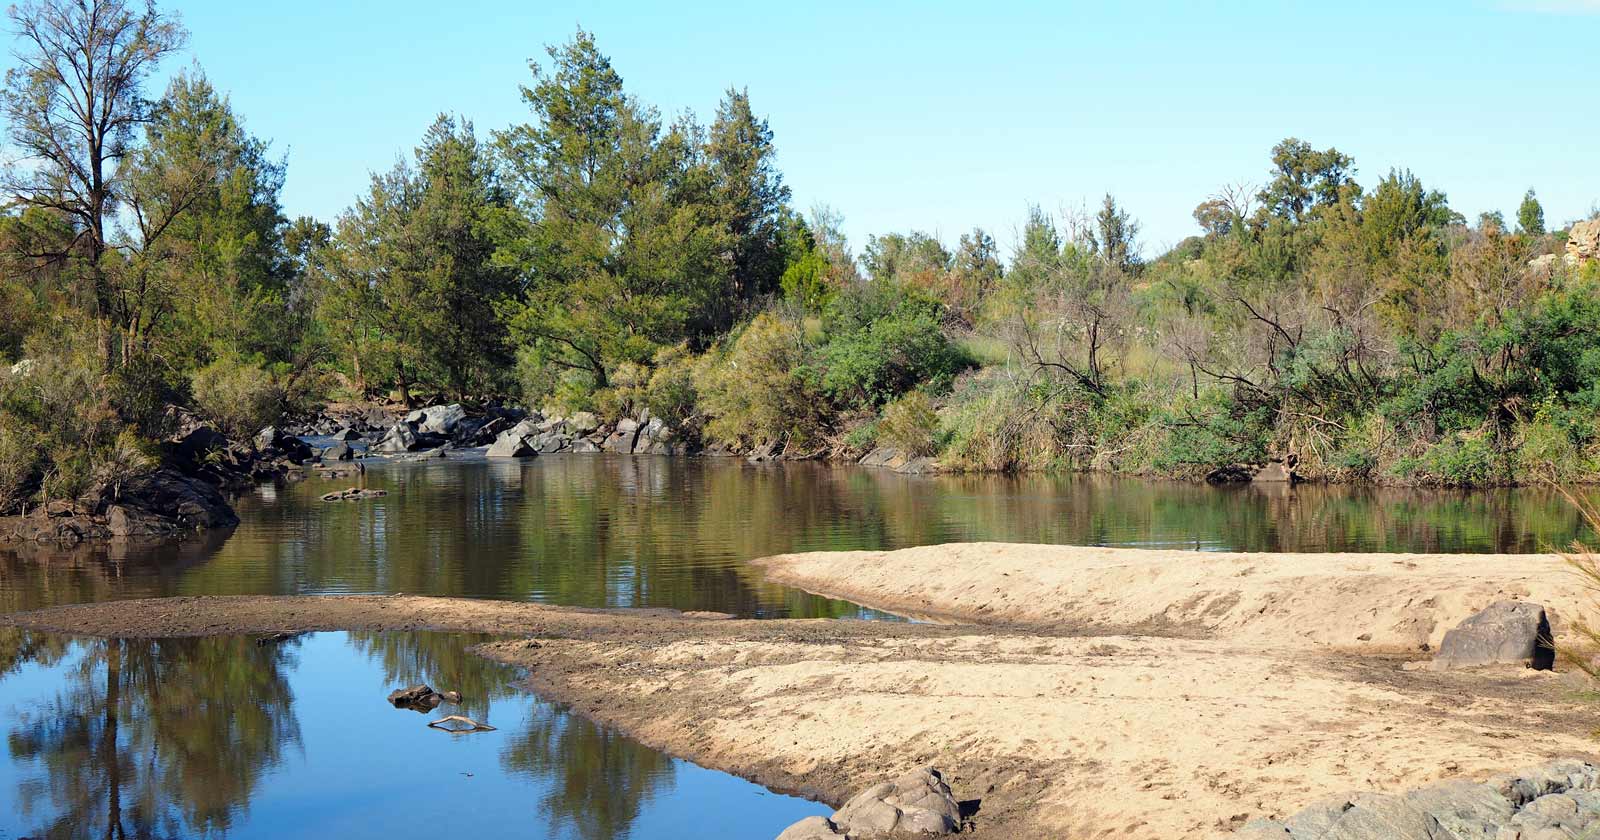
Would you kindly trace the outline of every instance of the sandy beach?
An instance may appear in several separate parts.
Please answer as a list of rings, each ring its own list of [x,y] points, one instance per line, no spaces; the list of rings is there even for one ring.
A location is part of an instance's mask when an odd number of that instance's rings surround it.
[[[0,624],[99,635],[193,635],[335,629],[453,629],[505,634],[479,652],[527,668],[530,687],[649,744],[703,764],[837,804],[861,788],[924,763],[943,769],[958,799],[978,801],[975,837],[1221,837],[1253,817],[1285,815],[1331,794],[1361,790],[1400,791],[1445,778],[1477,778],[1558,757],[1600,758],[1593,710],[1575,673],[1506,667],[1440,672],[1419,668],[1447,628],[1496,599],[1537,599],[1559,616],[1582,607],[1587,594],[1554,556],[1358,555],[1251,555],[972,544],[881,552],[792,555],[760,561],[772,579],[882,609],[938,618],[937,623],[788,620],[754,621],[660,611],[599,611],[499,602],[413,597],[204,597],[115,602],[0,616]]]

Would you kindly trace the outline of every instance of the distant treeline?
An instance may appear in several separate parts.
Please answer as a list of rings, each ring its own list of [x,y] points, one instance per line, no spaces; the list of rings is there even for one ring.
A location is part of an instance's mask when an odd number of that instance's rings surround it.
[[[1200,233],[1148,261],[1138,245],[1138,225],[1112,196],[1082,214],[1030,210],[1012,254],[978,228],[951,244],[917,231],[870,237],[857,257],[828,208],[797,212],[777,167],[773,133],[743,90],[728,90],[708,126],[688,114],[670,120],[632,95],[588,32],[550,49],[521,89],[528,122],[480,135],[466,119],[441,114],[408,159],[381,173],[337,220],[287,219],[278,200],[286,169],[197,68],[181,71],[153,101],[146,81],[187,38],[177,20],[129,0],[30,0],[11,9],[21,63],[8,73],[0,102],[18,162],[3,173],[0,308],[0,512],[33,498],[74,498],[149,465],[183,405],[237,436],[330,399],[505,401],[614,418],[646,409],[713,443],[843,456],[886,445],[969,470],[1084,469],[1195,477],[1221,465],[1293,456],[1303,477],[1469,486],[1600,475],[1600,267],[1563,257],[1566,230],[1550,230],[1531,190],[1513,222],[1490,213],[1469,221],[1407,171],[1392,171],[1364,188],[1350,157],[1291,138],[1272,148],[1261,185],[1225,187],[1194,210]]]

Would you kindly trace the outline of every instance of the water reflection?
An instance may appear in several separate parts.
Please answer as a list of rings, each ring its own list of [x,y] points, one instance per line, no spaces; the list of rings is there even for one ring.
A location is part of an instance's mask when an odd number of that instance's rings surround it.
[[[592,606],[667,606],[761,616],[844,616],[858,613],[852,606],[765,584],[744,562],[753,557],[796,550],[883,548],[971,540],[1275,551],[1539,551],[1586,534],[1570,506],[1552,492],[1530,489],[1465,493],[1316,486],[1216,488],[1190,484],[1083,476],[971,476],[907,477],[861,468],[806,463],[755,467],[738,461],[559,455],[520,462],[455,461],[376,465],[367,480],[391,495],[365,503],[322,503],[317,497],[340,483],[314,479],[239,499],[242,524],[232,533],[174,546],[62,554],[43,549],[0,549],[0,612],[75,601],[174,594],[413,593],[526,600]]]
[[[0,630],[0,711],[9,716],[7,760],[0,762],[0,837],[94,838],[301,836],[309,825],[321,836],[386,837],[423,830],[597,840],[648,840],[706,832],[705,836],[772,836],[791,821],[824,808],[680,762],[529,696],[514,687],[515,671],[464,652],[481,637],[434,633],[317,634],[266,647],[244,638],[100,640]],[[439,710],[495,721],[497,731],[456,737],[428,729],[416,713],[391,709],[382,699],[390,688],[414,682],[462,691],[465,704]]]
[[[171,836],[226,833],[244,812],[254,790],[300,739],[291,694],[282,673],[289,647],[260,647],[240,638],[185,639],[164,641],[101,639],[74,642],[11,632],[3,643],[9,672],[31,663],[48,666],[58,675],[53,696],[20,710],[6,740],[15,773],[17,815],[35,833],[48,838]]]

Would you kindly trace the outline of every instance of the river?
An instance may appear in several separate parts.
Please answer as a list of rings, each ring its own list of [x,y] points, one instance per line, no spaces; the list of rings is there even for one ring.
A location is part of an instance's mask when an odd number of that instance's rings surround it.
[[[733,460],[571,455],[494,463],[470,454],[458,459],[409,463],[373,462],[364,481],[389,495],[364,502],[322,502],[319,496],[352,480],[318,478],[255,490],[235,501],[242,523],[230,531],[157,547],[88,546],[68,551],[31,546],[0,549],[0,612],[121,598],[202,594],[404,593],[523,600],[572,605],[715,610],[750,617],[880,618],[866,609],[764,583],[746,561],[788,551],[890,548],[951,541],[991,540],[1217,550],[1531,552],[1589,537],[1575,513],[1553,492],[1531,489],[1471,493],[1305,486],[1212,487],[1087,476],[909,476],[820,462],[756,466]],[[516,675],[464,652],[475,639],[431,633],[321,633],[263,647],[250,639],[94,640],[0,631],[0,713],[7,715],[8,752],[0,767],[0,838],[119,836],[277,836],[314,833],[353,837],[393,837],[397,831],[477,831],[478,835],[633,840],[687,836],[769,837],[797,817],[826,810],[660,754],[515,689]],[[461,711],[494,723],[494,732],[449,736],[382,701],[390,689],[421,681],[466,693]]]

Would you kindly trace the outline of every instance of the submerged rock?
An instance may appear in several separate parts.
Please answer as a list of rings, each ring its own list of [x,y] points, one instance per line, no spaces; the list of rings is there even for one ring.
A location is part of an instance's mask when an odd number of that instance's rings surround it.
[[[1537,603],[1507,600],[1497,602],[1468,618],[1446,633],[1432,663],[1435,668],[1442,669],[1500,664],[1520,664],[1542,670],[1553,668],[1555,655],[1549,621],[1545,609]]]

